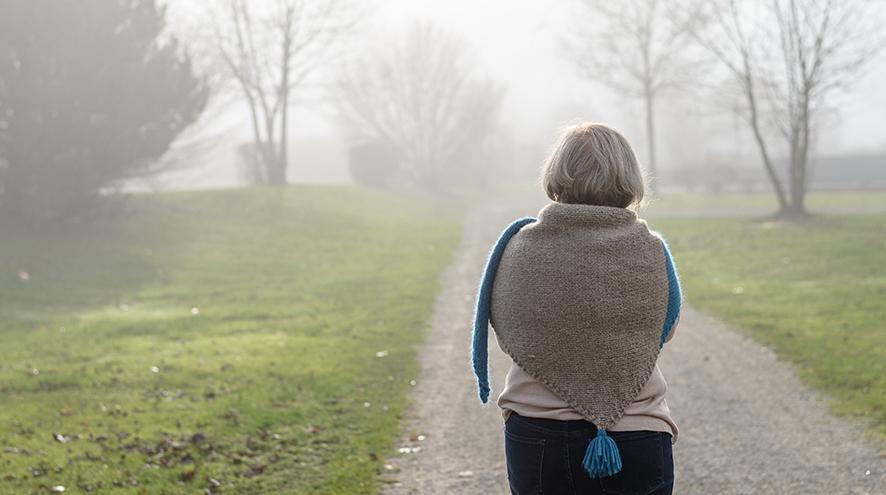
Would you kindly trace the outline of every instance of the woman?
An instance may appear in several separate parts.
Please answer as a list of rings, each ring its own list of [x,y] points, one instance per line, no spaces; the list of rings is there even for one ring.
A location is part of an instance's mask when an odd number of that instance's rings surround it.
[[[543,186],[552,203],[542,209],[537,219],[527,218],[516,221],[504,231],[491,253],[478,295],[474,332],[473,358],[482,402],[488,401],[487,336],[490,322],[501,347],[514,361],[498,400],[505,419],[505,445],[509,483],[513,494],[671,494],[674,480],[671,445],[678,432],[664,398],[668,387],[656,362],[661,347],[671,338],[679,316],[681,299],[678,279],[666,244],[634,212],[644,196],[644,178],[628,141],[614,129],[598,124],[584,124],[567,129],[544,167]]]

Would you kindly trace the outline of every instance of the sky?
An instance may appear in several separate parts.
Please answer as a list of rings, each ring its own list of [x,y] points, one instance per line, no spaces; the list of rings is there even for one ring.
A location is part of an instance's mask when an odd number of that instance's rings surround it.
[[[575,0],[532,1],[527,0],[362,0],[362,7],[371,14],[363,20],[362,31],[373,37],[395,37],[417,21],[432,22],[463,36],[475,51],[478,72],[507,87],[502,119],[518,140],[542,143],[552,141],[559,127],[582,120],[592,120],[607,123],[619,129],[633,142],[642,160],[645,148],[642,107],[635,99],[614,93],[598,83],[581,79],[560,49],[560,41],[566,32],[576,29]],[[749,140],[730,135],[737,125],[732,120],[718,117],[689,91],[682,95],[669,95],[660,102],[657,121],[660,161],[664,170],[686,160],[689,152],[696,161],[723,155],[746,157],[749,166],[757,166]],[[819,133],[818,151],[825,154],[886,151],[886,55],[882,57],[854,87],[852,94],[839,99],[826,115]],[[312,162],[323,162],[325,167],[293,167],[296,181],[321,182],[347,181],[345,150],[340,141],[341,136],[329,107],[311,103],[294,110],[294,154],[308,156]],[[214,153],[213,166],[194,175],[209,185],[225,185],[234,179],[231,151],[221,149]],[[244,123],[236,131],[237,139],[225,139],[228,143],[249,139],[245,108],[229,111],[225,118]],[[200,0],[174,0],[173,15],[189,17]],[[336,60],[330,60],[327,68],[334,70]]]
[[[417,19],[436,22],[456,30],[473,42],[484,62],[484,67],[493,77],[506,83],[509,87],[507,115],[531,130],[550,124],[547,120],[552,114],[564,118],[570,115],[609,122],[624,129],[627,134],[642,134],[637,104],[631,98],[616,94],[593,82],[580,79],[558,47],[558,40],[564,32],[575,29],[574,0],[557,0],[546,2],[525,0],[450,0],[444,2],[429,0],[377,0],[379,18],[393,30]],[[886,151],[886,57],[881,56],[865,77],[858,82],[850,98],[841,98],[838,116],[829,114],[822,137],[822,146],[834,152],[871,151]],[[664,102],[664,113],[669,110]]]

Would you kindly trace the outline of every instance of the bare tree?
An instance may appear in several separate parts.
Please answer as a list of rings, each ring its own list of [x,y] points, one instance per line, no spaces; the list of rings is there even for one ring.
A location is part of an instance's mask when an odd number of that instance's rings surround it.
[[[218,0],[209,7],[210,28],[212,33],[212,52],[217,59],[219,72],[225,76],[224,80],[231,82],[249,108],[255,146],[260,160],[254,162],[266,168],[252,175],[274,185],[285,184],[289,161],[287,140],[290,124],[290,109],[296,92],[353,25],[354,17],[346,10],[349,4],[341,0]]]
[[[339,109],[354,142],[378,141],[387,143],[397,148],[407,172],[416,183],[429,189],[439,188],[460,164],[476,163],[472,160],[495,129],[502,99],[502,90],[496,85],[474,75],[469,47],[461,38],[428,24],[420,24],[413,27],[401,41],[373,50],[357,59],[343,71],[340,84]]]
[[[606,85],[620,94],[642,99],[644,106],[649,172],[654,177],[657,171],[657,160],[655,130],[655,110],[657,98],[666,91],[680,86],[688,81],[693,69],[700,63],[697,59],[693,61],[685,53],[691,41],[683,27],[675,24],[667,1],[653,0],[630,0],[615,2],[600,0],[579,0],[583,15],[579,17],[576,26],[564,40],[570,55],[583,77]]]
[[[779,202],[779,217],[806,218],[805,198],[808,182],[809,156],[813,145],[818,115],[834,94],[846,90],[883,45],[883,37],[878,34],[879,7],[865,0],[760,0],[739,2],[735,0],[705,0],[688,4],[691,17],[704,20],[693,24],[689,32],[700,45],[716,57],[738,87],[745,104],[742,112],[752,132],[769,179]],[[786,148],[783,153],[788,159],[786,189],[773,160],[770,134],[778,135]]]

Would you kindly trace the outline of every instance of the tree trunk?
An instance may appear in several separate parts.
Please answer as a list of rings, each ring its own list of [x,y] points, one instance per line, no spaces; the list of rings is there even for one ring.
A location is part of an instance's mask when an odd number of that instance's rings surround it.
[[[805,204],[805,198],[807,187],[807,173],[809,153],[810,116],[808,106],[808,92],[803,98],[801,112],[799,118],[797,134],[791,160],[792,172],[791,176],[792,180],[791,187],[791,203],[792,215],[798,218],[804,218],[809,216]]]
[[[655,138],[654,112],[655,94],[648,86],[645,91],[646,117],[646,129],[648,152],[648,172],[650,176],[649,186],[650,192],[654,193],[658,189],[657,184],[658,177],[657,172],[656,139]]]
[[[779,206],[778,216],[788,211],[789,207],[786,195],[776,173],[763,136],[759,124],[759,118],[754,90],[753,81],[750,75],[750,68],[747,60],[745,60],[745,95],[748,101],[750,113],[750,123],[754,137],[759,149],[765,170],[776,195]]]
[[[279,179],[282,181],[276,184],[281,185],[286,184],[286,175],[288,167],[288,130],[290,82],[290,68],[292,53],[292,46],[291,31],[287,29],[284,36],[281,83],[280,93],[281,103],[281,130],[280,141],[279,164],[282,168]]]
[[[776,195],[779,206],[779,215],[789,211],[789,205],[784,191],[772,164],[766,145],[758,124],[755,119],[752,123],[753,134],[762,158],[765,170]]]
[[[279,158],[274,162],[268,164],[268,185],[277,186],[282,186],[287,184],[287,180],[286,167],[284,163],[280,162]]]
[[[805,166],[800,155],[799,149],[792,152],[790,168],[790,205],[788,211],[788,216],[792,218],[802,218],[807,216],[805,205],[805,175],[803,170]]]
[[[280,166],[280,158],[276,133],[275,117],[265,110],[265,125],[267,129],[267,141],[264,147],[264,152],[263,157],[265,162],[266,178],[267,185],[281,185],[285,183],[285,169],[281,175]]]
[[[244,83],[241,87],[249,108],[253,133],[253,141],[257,156],[257,161],[254,165],[256,169],[252,171],[252,175],[257,183],[264,183],[268,181],[268,165],[269,161],[268,144],[264,141],[260,122],[258,105],[250,90]]]
[[[279,158],[278,156],[279,165],[282,169],[283,180],[281,185],[286,183],[286,174],[288,167],[288,114],[289,110],[288,105],[288,95],[286,95],[283,100],[281,129]],[[288,90],[283,90],[287,92],[288,94]]]

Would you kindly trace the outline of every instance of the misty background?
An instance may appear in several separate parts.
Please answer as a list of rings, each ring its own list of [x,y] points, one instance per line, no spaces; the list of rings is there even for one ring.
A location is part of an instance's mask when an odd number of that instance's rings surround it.
[[[366,14],[342,42],[345,53],[366,42],[382,42],[399,37],[416,23],[431,23],[463,38],[470,46],[477,72],[495,80],[504,90],[499,123],[515,147],[528,151],[519,155],[521,163],[514,164],[523,180],[532,183],[551,142],[562,127],[584,120],[600,121],[620,129],[633,143],[643,163],[647,160],[641,101],[580,75],[563,44],[564,31],[576,31],[576,12],[589,31],[595,30],[594,19],[581,12],[580,2],[564,0],[544,4],[527,0],[502,0],[437,2],[428,0],[377,0],[360,3],[359,9]],[[686,167],[703,168],[713,162],[744,170],[763,184],[765,180],[750,133],[740,118],[723,111],[709,94],[711,81],[700,73],[698,79],[659,100],[656,120],[661,168],[658,179],[665,188],[680,188],[667,175]],[[348,170],[348,143],[338,122],[335,105],[329,92],[345,55],[325,59],[293,106],[293,120],[289,140],[292,146],[292,165],[287,175],[292,182],[343,184],[353,182]],[[878,169],[886,169],[886,64],[881,56],[864,70],[850,89],[831,99],[821,120],[814,149],[815,156],[875,155]],[[154,189],[229,187],[244,184],[238,169],[237,145],[250,139],[247,111],[239,102],[219,111],[211,106],[203,125],[218,131],[221,139],[209,149],[187,159],[186,170],[164,174],[142,184]],[[202,1],[180,0],[169,3],[172,27],[185,30],[199,20]],[[853,186],[871,185],[864,175]],[[818,189],[829,189],[827,182]]]
[[[625,134],[650,178],[642,218],[669,243],[685,296],[680,330],[662,355],[670,405],[683,431],[676,448],[678,494],[880,492],[886,473],[886,157],[886,2],[876,0],[0,0],[0,493],[290,493],[299,494],[504,493],[507,489],[499,410],[479,407],[469,361],[473,297],[495,236],[514,219],[536,214],[545,201],[537,176],[561,129],[586,120],[606,124]],[[505,378],[493,359],[494,384]]]

